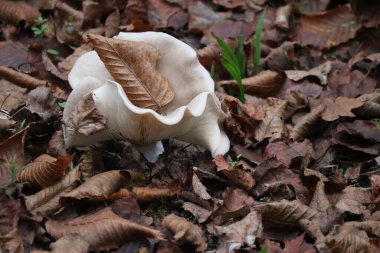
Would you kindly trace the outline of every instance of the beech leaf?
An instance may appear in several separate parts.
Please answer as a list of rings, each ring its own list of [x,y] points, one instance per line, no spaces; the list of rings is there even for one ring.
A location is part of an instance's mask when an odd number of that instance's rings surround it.
[[[358,99],[354,99],[343,97],[339,97],[334,101],[331,99],[327,98],[323,101],[326,107],[325,111],[322,114],[322,119],[326,121],[332,121],[336,120],[340,117],[355,117],[355,115],[350,111],[354,109],[360,107],[365,103]]]
[[[95,35],[87,36],[94,46],[94,48],[112,76],[123,88],[129,99],[135,105],[144,108],[149,108],[156,111],[161,109],[173,100],[174,96],[174,92],[168,80],[157,71],[156,67],[160,57],[159,51],[152,46],[143,42],[139,42],[113,39]]]
[[[58,239],[64,236],[72,234],[78,234],[82,235],[83,239],[89,243],[90,247],[99,250],[112,248],[117,246],[128,240],[135,238],[148,237],[159,239],[163,239],[163,235],[160,231],[141,225],[120,217],[114,213],[110,206],[94,213],[85,215],[69,220],[62,221],[48,220],[46,223],[46,228],[49,234]]]

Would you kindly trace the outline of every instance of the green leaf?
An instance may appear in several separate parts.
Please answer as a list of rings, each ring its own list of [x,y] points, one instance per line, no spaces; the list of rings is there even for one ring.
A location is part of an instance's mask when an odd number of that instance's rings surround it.
[[[51,48],[49,48],[46,50],[46,54],[47,53],[51,55],[58,56],[59,55],[59,51],[56,50]]]
[[[246,61],[245,59],[244,48],[244,36],[243,27],[242,25],[240,33],[238,37],[236,51],[235,49],[235,54],[240,70],[242,78],[243,77],[245,77]]]
[[[66,104],[66,101],[62,102],[58,103],[58,104],[61,108],[65,108]]]
[[[253,72],[255,75],[259,73],[260,69],[261,49],[261,38],[264,22],[264,18],[266,10],[266,6],[261,14],[260,14],[258,22],[256,27],[255,38],[255,43],[254,61]]]
[[[210,75],[211,77],[215,82],[215,64],[213,60],[210,71]]]

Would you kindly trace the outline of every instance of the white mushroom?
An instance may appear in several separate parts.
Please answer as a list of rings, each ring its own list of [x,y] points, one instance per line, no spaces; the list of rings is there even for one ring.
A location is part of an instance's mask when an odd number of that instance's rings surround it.
[[[96,52],[92,51],[81,56],[74,65],[68,77],[69,82],[73,90],[68,99],[65,108],[63,118],[68,117],[73,111],[76,104],[85,96],[91,93],[97,109],[106,117],[106,128],[96,133],[87,136],[64,124],[65,141],[67,146],[81,146],[90,145],[102,140],[117,139],[125,139],[139,147],[149,161],[154,162],[163,150],[161,139],[172,138],[199,145],[211,151],[213,156],[226,153],[229,149],[229,140],[223,129],[222,123],[225,119],[225,115],[221,109],[220,103],[214,92],[214,83],[208,72],[199,62],[195,52],[191,47],[179,40],[167,34],[158,32],[146,32],[144,33],[121,33],[114,38],[122,40],[142,41],[151,45],[160,51],[160,59],[157,66],[157,70],[170,81],[175,93],[175,99],[163,108],[168,114],[162,115],[150,109],[145,109],[133,105],[119,84],[115,82]]]

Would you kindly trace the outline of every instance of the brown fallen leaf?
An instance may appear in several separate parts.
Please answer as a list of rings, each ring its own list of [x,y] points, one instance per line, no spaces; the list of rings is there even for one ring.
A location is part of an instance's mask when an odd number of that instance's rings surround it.
[[[156,110],[160,109],[172,101],[174,97],[174,92],[168,80],[157,71],[156,66],[160,56],[159,51],[149,44],[140,42],[117,40],[94,35],[89,35],[88,37],[108,70],[115,79],[123,88],[131,102],[140,107]]]
[[[188,14],[183,10],[178,5],[170,3],[170,1],[158,0],[147,0],[147,15],[149,23],[153,25],[154,29],[171,27],[177,30],[184,27],[187,23],[188,18]]]
[[[366,119],[380,118],[380,90],[378,89],[373,92],[369,94],[364,94],[357,98],[361,101],[365,103],[360,107],[353,110],[354,114],[359,117]]]
[[[245,7],[245,1],[243,0],[213,0],[213,2],[214,4],[222,6],[228,9],[232,9],[240,7]]]
[[[285,71],[286,77],[296,82],[310,76],[318,78],[320,82],[320,84],[325,85],[327,85],[328,78],[327,78],[332,68],[332,63],[328,61],[318,66],[307,71],[303,70],[289,70]]]
[[[351,110],[361,107],[364,103],[358,99],[354,99],[343,97],[339,97],[335,99],[335,101],[327,97],[323,102],[323,103],[326,107],[324,111],[322,112],[321,116],[323,120],[328,121],[334,121],[338,119],[340,118],[338,117],[355,117],[355,114],[352,113]]]
[[[57,158],[57,159],[47,154],[43,154],[35,159],[32,163],[27,166],[22,172],[17,175],[17,180],[21,182],[29,182],[36,185],[40,185],[42,187],[46,187],[54,184],[61,179],[66,172],[69,164],[72,160],[73,156],[62,156]]]
[[[248,191],[255,185],[255,181],[249,173],[239,168],[233,167],[226,161],[222,155],[217,155],[219,156],[216,156],[214,160],[213,160],[217,167],[217,171],[222,173],[233,183],[241,188],[246,190]]]
[[[47,72],[58,78],[62,80],[67,81],[67,76],[63,75],[60,71],[47,54],[46,52],[42,52],[41,56],[43,64]]]
[[[330,232],[326,239],[326,244],[333,252],[358,253],[364,253],[369,252],[369,247],[370,245],[368,236],[365,231],[361,231],[351,224],[347,223],[342,225],[334,231]]]
[[[359,22],[365,26],[366,27],[375,27],[380,24],[380,14],[379,9],[380,7],[379,2],[375,1],[364,0],[351,0],[350,3],[353,11]]]
[[[171,214],[163,218],[162,225],[175,234],[174,237],[175,241],[180,244],[189,243],[197,246],[197,251],[203,251],[207,249],[207,244],[205,236],[203,232],[200,227],[193,224],[188,221],[185,218],[177,216],[175,214]]]
[[[148,202],[159,199],[163,197],[171,197],[177,194],[179,194],[181,188],[179,184],[175,183],[173,183],[161,188],[155,187],[133,187],[132,190],[133,193],[138,202]]]
[[[313,45],[322,48],[330,48],[347,41],[355,36],[356,31],[360,28],[360,24],[355,21],[355,17],[351,9],[350,5],[342,5],[324,12],[312,15],[306,15],[302,17],[298,26],[295,32],[294,41],[298,41],[302,45]]]
[[[271,141],[282,138],[285,134],[284,116],[286,107],[288,102],[283,100],[271,98],[268,101],[270,106],[266,110],[266,115],[260,123],[258,128],[255,133],[255,139],[260,142],[266,138],[270,138],[270,142]]]
[[[62,74],[64,76],[67,78],[68,73],[70,72],[74,64],[79,57],[85,53],[90,51],[92,49],[89,44],[84,44],[79,47],[75,49],[73,53],[67,57],[62,61],[57,64],[59,70]]]
[[[101,19],[105,18],[107,15],[111,14],[114,9],[117,5],[118,4],[117,0],[95,0],[97,1],[89,0],[84,0],[82,6],[83,18],[84,18],[82,26],[86,28],[95,26],[99,24]]]
[[[202,183],[196,174],[194,172],[192,179],[192,185],[194,192],[195,193],[201,198],[205,200],[209,200],[212,198],[207,191],[207,189]]]
[[[37,9],[26,3],[22,2],[6,1],[2,1],[1,5],[0,6],[0,20],[17,25],[20,24],[21,21],[25,22],[25,25],[28,26],[32,25],[34,21],[35,20],[41,15]]]
[[[325,110],[325,106],[323,105],[319,105],[311,110],[308,114],[305,114],[302,118],[298,120],[296,124],[290,132],[289,134],[289,138],[295,141],[299,140],[300,138],[308,136],[309,133],[310,135],[310,130],[316,125],[321,118],[321,113]]]
[[[106,124],[106,119],[104,115],[98,110],[93,99],[93,95],[91,93],[81,99],[75,106],[72,113],[62,119],[65,125],[87,136],[94,134],[104,129]]]
[[[9,113],[12,113],[21,106],[25,104],[26,94],[27,90],[24,88],[22,88],[5,79],[0,79],[1,90],[0,91],[0,97],[1,105],[2,103],[1,109]]]
[[[363,213],[367,208],[367,204],[368,206],[371,202],[371,193],[369,189],[364,188],[354,187],[348,186],[343,190],[341,194],[338,194],[338,199],[336,203],[336,207],[343,212],[348,212],[359,215],[363,214]]]
[[[0,143],[0,164],[1,162],[0,171],[0,188],[2,188],[17,178],[12,178],[12,175],[16,175],[22,170],[25,163],[24,151],[24,147],[26,139],[30,126],[27,127]],[[11,168],[15,171],[10,171]]]
[[[52,93],[50,88],[46,87],[39,87],[35,89],[34,89],[28,93],[28,95],[26,99],[26,103],[27,109],[41,117],[44,122],[48,121],[51,117],[56,116],[58,115],[61,109],[60,108],[58,104],[58,100]]]
[[[306,243],[304,239],[304,234],[303,234],[290,241],[284,241],[285,246],[282,252],[283,253],[317,253],[316,249],[310,244]]]
[[[105,36],[108,37],[112,37],[118,33],[119,32],[120,18],[120,12],[118,8],[116,8],[107,18],[105,22],[105,29],[106,27]]]
[[[257,75],[250,77],[242,79],[243,86],[246,93],[256,96],[265,97],[269,95],[278,89],[282,85],[285,80],[285,76],[282,73],[270,70],[260,71]],[[226,81],[218,81],[217,85],[225,86],[237,89],[237,84],[235,80],[228,80]]]
[[[58,253],[62,252],[73,253],[87,253],[89,249],[89,244],[88,242],[84,240],[82,236],[78,234],[69,234],[71,235],[64,236],[60,238],[55,242],[51,244],[52,253]]]
[[[130,175],[128,171],[113,170],[94,175],[86,179],[86,181],[72,191],[62,196],[62,200],[69,198],[78,200],[87,199],[94,201],[102,201],[108,198],[110,195],[126,185],[131,179]]]
[[[37,79],[21,72],[19,72],[13,69],[2,66],[0,66],[0,76],[2,76],[6,79],[13,82],[22,87],[26,88],[30,90],[41,86],[47,86],[47,81]]]
[[[62,221],[48,220],[46,223],[46,228],[48,233],[57,239],[72,234],[78,234],[82,235],[83,239],[88,242],[91,248],[99,250],[103,250],[113,248],[123,243],[124,241],[143,237],[149,237],[157,239],[163,239],[163,235],[160,231],[138,224],[122,218],[113,213],[112,209],[108,207],[93,213],[77,217],[77,218]]]
[[[212,212],[206,209],[191,202],[184,202],[182,208],[183,206],[183,209],[191,213],[196,218],[199,223],[203,223],[208,220]]]
[[[12,40],[8,40],[6,41],[0,42],[0,49],[2,52],[2,56],[0,60],[0,66],[10,67],[14,69],[23,69],[23,65],[28,65],[29,62],[28,57],[28,47],[24,44],[20,42],[10,41]]]
[[[60,1],[56,3],[55,8],[54,18],[56,30],[56,36],[57,40],[61,43],[66,43],[70,45],[79,45],[81,37],[79,33],[81,31],[82,25],[84,21],[84,16],[82,12],[76,10],[67,4]]]
[[[261,220],[261,215],[255,211],[252,211],[240,221],[231,224],[226,226],[218,226],[212,225],[208,227],[209,232],[218,237],[219,237],[218,246],[217,252],[232,252],[239,249],[245,244],[253,248],[257,238],[261,238],[262,234],[263,228]]]
[[[62,180],[51,186],[45,188],[35,194],[31,195],[25,197],[25,204],[29,212],[35,215],[40,213],[44,215],[51,214],[61,208],[61,204],[59,202],[60,198],[67,193],[73,190],[77,185],[80,179],[80,171],[78,167],[76,167],[64,176]]]
[[[320,180],[317,185],[312,199],[309,205],[311,207],[316,209],[317,210],[321,211],[325,211],[330,207],[330,203],[327,196],[325,192],[325,185],[322,180]]]
[[[0,250],[6,252],[12,252],[19,253],[24,252],[24,246],[23,248],[22,238],[19,233],[18,224],[19,219],[21,214],[21,206],[19,200],[10,200],[6,195],[2,194],[0,196],[0,225],[1,223],[0,230]]]
[[[266,228],[273,227],[278,227],[297,226],[299,221],[303,219],[310,219],[314,217],[318,214],[318,211],[313,208],[307,206],[297,200],[292,201],[284,200],[268,203],[263,204],[256,207],[260,212],[262,214],[264,227]]]

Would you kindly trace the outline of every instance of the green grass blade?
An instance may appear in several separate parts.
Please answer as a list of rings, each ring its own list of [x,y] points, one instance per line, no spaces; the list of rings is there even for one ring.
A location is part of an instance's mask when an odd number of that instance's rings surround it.
[[[215,82],[215,64],[213,60],[210,71],[210,75],[211,77]]]
[[[240,33],[238,37],[236,51],[235,49],[235,54],[239,67],[241,74],[242,77],[245,77],[246,66],[245,62],[246,62],[245,58],[244,47],[244,36],[243,27],[242,25]]]
[[[265,11],[266,13],[266,8],[264,8],[263,12],[260,14],[258,22],[256,27],[255,38],[255,47],[254,58],[253,65],[254,63],[253,70],[253,74],[255,75],[259,73],[260,69],[261,49],[261,40],[264,21]]]

